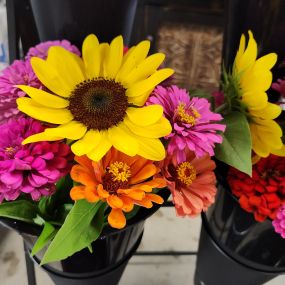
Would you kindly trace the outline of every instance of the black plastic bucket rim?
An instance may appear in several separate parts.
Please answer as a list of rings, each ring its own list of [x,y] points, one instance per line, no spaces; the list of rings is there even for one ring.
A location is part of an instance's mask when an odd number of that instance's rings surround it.
[[[204,212],[201,214],[202,222],[202,226],[210,237],[211,237],[218,249],[222,251],[228,258],[232,259],[242,266],[246,267],[246,268],[260,272],[274,275],[279,274],[285,274],[285,270],[282,268],[272,267],[256,263],[245,258],[239,255],[234,252],[229,250],[226,246],[217,239],[212,232],[208,224],[207,218]]]

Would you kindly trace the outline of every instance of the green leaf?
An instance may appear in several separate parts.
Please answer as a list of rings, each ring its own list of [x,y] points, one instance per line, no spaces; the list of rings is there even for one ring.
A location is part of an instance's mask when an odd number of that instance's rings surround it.
[[[252,173],[251,151],[252,147],[251,138],[249,126],[246,117],[243,113],[237,112],[233,112],[223,117],[224,121],[222,122],[226,124],[226,129],[224,134],[223,143],[215,146],[215,156],[218,160],[222,161],[247,174],[251,176]]]
[[[37,217],[38,211],[36,204],[26,200],[16,200],[18,201],[9,202],[5,202],[0,204],[0,216],[3,217],[9,218],[22,221],[29,223],[34,224],[34,219]]]
[[[124,213],[127,220],[128,220],[134,217],[138,212],[140,208],[139,206],[135,205],[133,210],[131,212],[125,213]]]
[[[73,207],[69,213],[63,225],[60,229],[52,242],[46,252],[44,256],[41,264],[44,264],[55,261],[62,260],[70,256],[88,246],[99,237],[103,227],[105,204],[100,201],[96,203],[89,203],[85,200],[80,200],[75,203]]]
[[[41,234],[37,240],[35,244],[31,253],[32,257],[33,256],[44,248],[54,237],[56,235],[57,229],[56,229],[49,223],[45,221],[43,230],[42,230]]]

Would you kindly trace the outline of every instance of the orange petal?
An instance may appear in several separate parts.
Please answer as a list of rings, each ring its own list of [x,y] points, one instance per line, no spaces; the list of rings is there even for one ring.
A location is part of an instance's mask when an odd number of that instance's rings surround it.
[[[127,194],[128,197],[133,199],[136,200],[140,200],[144,199],[145,195],[145,192],[141,190],[137,189],[135,189],[131,191]]]
[[[109,193],[104,189],[102,184],[99,184],[97,188],[97,192],[99,196],[99,197],[103,198],[107,198],[109,197]]]
[[[87,201],[92,203],[93,202],[97,202],[99,200],[99,196],[97,195],[96,190],[94,187],[86,187],[85,190],[85,197]]]
[[[166,187],[166,183],[165,179],[161,178],[154,178],[156,179],[139,184],[137,184],[131,187],[134,188],[140,189],[146,192],[152,192],[152,189],[155,188],[161,188]]]
[[[138,183],[143,181],[156,174],[157,173],[157,169],[155,165],[153,164],[149,164],[145,166],[137,173],[137,174],[131,177],[130,182],[132,184]]]
[[[131,166],[131,170],[132,176],[134,176],[139,172],[140,172],[142,168],[143,168],[148,164],[152,163],[152,162],[142,157],[138,156],[137,157],[137,158],[132,165],[129,166]]]
[[[71,189],[70,193],[70,196],[72,200],[76,201],[81,199],[85,199],[85,186],[75,186]]]
[[[70,173],[71,177],[73,180],[82,184],[91,186],[95,186],[96,184],[95,176],[84,168],[83,166],[79,165],[74,165],[72,168]]]
[[[116,195],[112,194],[114,195],[110,195],[107,199],[107,203],[111,206],[109,207],[116,208],[120,208],[120,210],[123,206],[124,205],[122,200]]]
[[[146,199],[144,199],[140,201],[134,201],[135,203],[136,204],[140,206],[142,206],[146,208],[151,208],[153,205],[151,201],[145,198]]]
[[[98,183],[102,183],[102,177],[104,174],[104,170],[102,166],[102,164],[103,163],[99,162],[92,161],[93,172],[95,176]]]
[[[159,204],[163,204],[164,202],[163,198],[158,195],[152,193],[148,193],[147,195],[146,193],[146,199],[152,200],[151,201],[156,203]]]
[[[133,210],[134,206],[133,200],[130,198],[122,195],[120,198],[121,198],[124,204],[122,209],[123,209],[124,212],[129,212]]]
[[[121,229],[125,227],[126,223],[126,219],[121,209],[112,209],[108,217],[108,221],[110,225],[114,228]]]
[[[91,171],[92,171],[93,167],[92,166],[92,161],[85,155],[81,156],[75,156],[75,158],[74,158],[76,162],[77,162],[81,165],[85,167]]]

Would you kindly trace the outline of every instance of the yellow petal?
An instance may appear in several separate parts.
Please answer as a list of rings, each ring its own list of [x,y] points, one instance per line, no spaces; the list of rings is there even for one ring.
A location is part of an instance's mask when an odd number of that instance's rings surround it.
[[[109,140],[116,149],[130,156],[134,156],[138,153],[139,145],[137,139],[133,136],[126,126],[124,126],[124,123],[119,124],[121,125],[108,129],[108,134]]]
[[[121,66],[123,57],[123,40],[122,36],[118,36],[111,42],[110,46],[104,65],[104,73],[107,78],[110,78],[115,79],[116,76]]]
[[[100,76],[104,76],[104,65],[106,58],[108,54],[109,48],[109,44],[107,43],[102,43],[99,45],[100,59]]]
[[[145,107],[139,108],[131,108],[133,107],[128,108],[126,112],[130,120],[137,125],[142,126],[147,126],[153,124],[159,120],[162,117],[163,113],[163,107],[160,105],[150,105]]]
[[[269,154],[269,150],[268,146],[263,143],[256,134],[257,133],[251,133],[252,139],[252,148],[253,150],[258,156],[263,157],[267,157]]]
[[[165,58],[165,55],[161,53],[157,53],[148,57],[130,72],[130,74],[122,81],[125,86],[129,86],[134,83],[138,81],[142,80],[154,73],[161,64]]]
[[[161,117],[160,120],[155,123],[151,125],[145,126],[146,127],[139,126],[133,123],[127,118],[124,121],[128,128],[135,134],[143,137],[152,138],[160,138],[166,136],[170,134],[172,129],[170,122],[164,117]]]
[[[54,93],[63,97],[68,97],[70,96],[72,91],[72,87],[70,86],[65,82],[63,80],[57,72],[54,67],[50,66],[46,61],[40,58],[34,57],[32,58],[31,59],[31,64],[34,71],[39,80],[50,90]]]
[[[145,59],[149,51],[150,46],[150,42],[148,41],[142,41],[136,46],[131,48],[124,57],[122,66],[116,77],[116,81],[118,81],[123,82],[123,81],[126,77],[132,70],[135,67],[143,60]]]
[[[275,155],[285,157],[285,145],[284,145],[279,149],[272,149],[271,153]]]
[[[162,143],[159,139],[145,138],[141,137],[139,141],[140,145],[139,149],[138,154],[139,155],[147,159],[158,161],[163,160],[165,157],[165,149]]]
[[[251,111],[250,114],[256,117],[257,117],[268,120],[274,119],[278,117],[281,114],[282,110],[279,105],[274,104],[270,103],[268,103],[264,109],[255,111]]]
[[[87,156],[92,160],[95,161],[99,161],[107,152],[111,147],[112,145],[108,138],[108,133],[106,130],[105,132],[101,132],[101,138],[99,143],[95,146],[93,150],[88,153],[87,152]]]
[[[174,72],[172,69],[166,68],[165,69],[161,69],[157,71],[148,78],[139,82],[138,82],[133,85],[128,89],[127,88],[126,95],[129,97],[134,97],[139,96],[148,91],[152,89],[157,85],[172,75]]]
[[[84,62],[85,69],[87,78],[91,78],[90,79],[98,77],[100,72],[100,57],[99,42],[97,38],[94,34],[90,34],[90,35],[86,37],[83,43],[82,50],[82,55]]]
[[[77,60],[75,60],[75,55],[69,51],[60,46],[52,46],[49,50],[48,52],[47,63],[55,69],[64,82],[69,85],[71,89],[74,89],[76,85],[85,80],[85,77],[79,64]]]
[[[43,132],[36,134],[32,135],[25,139],[22,143],[24,145],[30,143],[44,141],[54,141],[64,139],[61,137],[55,137],[49,136],[44,132]]]
[[[250,109],[249,111],[251,114],[251,110],[258,110],[263,109],[267,106],[268,102],[268,97],[265,91],[250,91],[248,92],[244,92],[242,96],[242,102]]]
[[[30,86],[21,85],[17,85],[18,88],[22,90],[26,93],[36,102],[47,107],[56,108],[65,108],[69,105],[69,101],[66,100],[58,96],[51,94],[40,89],[34,88]]]
[[[99,143],[101,140],[101,134],[99,131],[93,130],[88,130],[84,137],[72,144],[71,148],[73,153],[79,156],[81,156],[92,151]]]
[[[263,56],[256,60],[254,68],[257,70],[269,70],[276,64],[277,60],[277,54],[273,53],[271,53],[264,56]]]
[[[76,121],[72,121],[65,124],[63,124],[55,128],[49,128],[45,130],[45,132],[47,135],[54,136],[58,136],[73,140],[76,140],[82,138],[86,132],[87,128],[87,127],[80,123]]]
[[[50,123],[57,124],[64,124],[69,122],[73,119],[73,115],[71,113],[68,109],[58,109],[48,108],[41,105],[37,103],[32,99],[24,97],[17,99],[18,108],[19,110],[35,119]]]
[[[135,97],[129,97],[128,100],[129,103],[134,105],[137,106],[141,106],[145,105],[145,103],[147,100],[150,94],[152,93],[153,89],[152,87],[151,89],[139,96]]]
[[[243,33],[241,36],[239,47],[239,48],[236,55],[234,66],[239,66],[239,63],[242,55],[243,55],[245,48],[245,37]]]

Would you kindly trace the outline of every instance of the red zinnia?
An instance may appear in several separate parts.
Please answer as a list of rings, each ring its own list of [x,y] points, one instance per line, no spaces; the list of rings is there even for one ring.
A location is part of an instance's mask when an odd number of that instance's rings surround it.
[[[271,155],[266,158],[262,158],[257,164],[253,165],[252,177],[233,168],[230,168],[228,175],[228,181],[232,191],[239,199],[240,206],[248,212],[252,212],[256,221],[263,222],[266,218],[275,219],[278,208],[285,203],[285,158]]]

